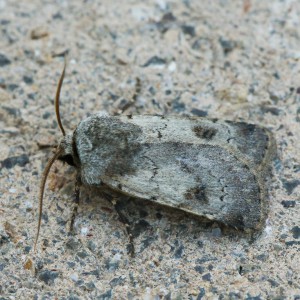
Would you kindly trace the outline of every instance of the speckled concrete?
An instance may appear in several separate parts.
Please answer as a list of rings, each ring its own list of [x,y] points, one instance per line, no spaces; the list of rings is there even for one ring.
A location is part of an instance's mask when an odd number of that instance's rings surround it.
[[[88,1],[37,1],[0,0],[0,190],[1,198],[0,217],[0,299],[232,299],[300,299],[300,210],[300,1],[290,0],[199,1],[195,0],[167,1]],[[266,227],[258,238],[253,240],[239,232],[223,230],[219,224],[205,221],[165,208],[124,198],[123,208],[131,222],[137,252],[135,258],[129,257],[126,250],[128,240],[123,227],[111,205],[98,196],[97,190],[83,189],[74,235],[69,233],[75,170],[58,162],[52,169],[46,190],[42,229],[37,252],[32,251],[37,225],[38,190],[43,169],[61,135],[55,117],[53,102],[57,82],[63,66],[63,54],[67,52],[69,62],[61,99],[61,112],[65,128],[71,132],[81,119],[96,111],[102,111],[112,114],[171,114],[204,116],[262,124],[273,131],[278,145],[278,158],[274,163],[274,177],[270,186],[270,209]],[[137,79],[141,84],[141,89],[135,97]]]

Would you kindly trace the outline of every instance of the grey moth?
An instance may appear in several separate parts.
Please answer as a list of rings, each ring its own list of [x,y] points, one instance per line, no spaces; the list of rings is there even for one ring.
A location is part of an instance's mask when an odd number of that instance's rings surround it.
[[[270,172],[270,163],[276,151],[275,141],[270,131],[260,126],[246,123],[194,117],[141,115],[104,116],[96,113],[80,122],[74,132],[66,135],[61,123],[59,113],[59,96],[65,71],[64,69],[58,85],[56,97],[56,112],[58,122],[64,136],[61,141],[54,156],[45,168],[40,191],[40,213],[36,243],[40,228],[43,197],[45,182],[51,166],[56,159],[64,161],[75,167],[78,172],[78,177],[82,184],[116,192],[181,210],[197,216],[205,217],[235,228],[247,231],[253,231],[261,228],[266,218],[267,196],[266,180]]]

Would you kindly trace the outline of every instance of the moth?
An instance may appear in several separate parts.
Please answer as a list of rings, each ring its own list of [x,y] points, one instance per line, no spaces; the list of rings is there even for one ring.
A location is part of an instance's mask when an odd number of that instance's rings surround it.
[[[59,110],[59,98],[65,72],[65,65],[57,87],[55,103],[57,120],[63,136],[55,153],[46,166],[42,179],[39,198],[39,213],[38,230],[35,245],[38,239],[41,223],[44,190],[47,177],[53,162],[57,159],[68,163],[77,169],[79,181],[84,185],[97,187],[102,190],[116,192],[181,210],[197,216],[204,217],[244,231],[251,231],[260,229],[265,221],[267,208],[267,194],[266,181],[270,174],[270,163],[275,153],[276,145],[271,132],[267,129],[253,124],[196,117],[144,115],[136,115],[106,116],[96,113],[80,122],[73,133],[66,134],[61,122]],[[79,190],[77,186],[77,199],[79,196]]]

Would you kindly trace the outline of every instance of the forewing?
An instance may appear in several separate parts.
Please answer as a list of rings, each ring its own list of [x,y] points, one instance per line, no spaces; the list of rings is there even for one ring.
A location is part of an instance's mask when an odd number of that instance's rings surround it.
[[[161,144],[144,144],[144,148],[134,160],[134,173],[110,176],[101,178],[104,182],[112,187],[135,197],[146,199],[165,205],[184,210],[200,216],[204,216],[238,228],[256,228],[261,221],[261,198],[260,187],[255,175],[248,166],[241,162],[233,155],[221,147],[201,144],[159,143]]]
[[[264,215],[264,206],[265,197],[261,175],[273,149],[268,131],[256,125],[198,118],[150,116],[139,116],[103,117],[95,115],[78,125],[76,132],[76,142],[81,162],[81,175],[84,183],[99,185],[103,183],[112,188],[128,195],[153,201],[161,204],[180,209],[221,222],[234,227],[246,229],[254,229],[261,225]]]

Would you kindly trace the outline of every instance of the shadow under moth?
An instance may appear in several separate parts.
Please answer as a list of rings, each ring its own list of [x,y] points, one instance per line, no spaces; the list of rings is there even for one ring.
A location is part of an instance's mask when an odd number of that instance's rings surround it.
[[[205,217],[237,229],[251,232],[262,228],[266,218],[267,189],[266,184],[270,171],[270,163],[276,152],[276,144],[270,131],[260,126],[246,123],[196,117],[141,115],[106,116],[96,113],[80,122],[74,132],[66,135],[60,119],[59,108],[59,98],[65,72],[65,66],[57,88],[55,104],[57,120],[63,136],[55,153],[46,166],[42,179],[39,198],[39,214],[38,229],[35,245],[36,247],[41,224],[44,188],[51,166],[55,160],[62,160],[75,167],[78,172],[75,197],[79,202],[79,182],[87,186],[95,186],[103,190],[116,192],[181,210],[197,216]]]

